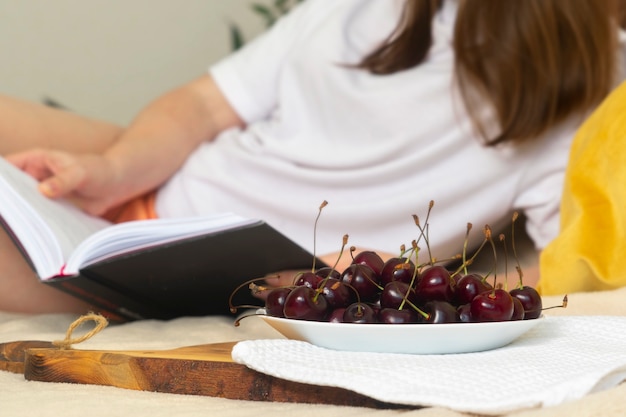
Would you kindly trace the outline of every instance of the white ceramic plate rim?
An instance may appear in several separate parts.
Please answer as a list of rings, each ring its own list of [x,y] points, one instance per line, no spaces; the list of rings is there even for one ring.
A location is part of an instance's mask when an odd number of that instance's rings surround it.
[[[288,319],[269,316],[262,314],[262,319],[276,330],[289,339],[305,341],[321,347],[337,350],[390,353],[427,354],[447,354],[485,351],[506,346],[543,321],[543,316],[537,319],[496,322],[429,324],[399,324],[395,325],[373,324],[335,323]],[[259,313],[264,313],[262,309]]]

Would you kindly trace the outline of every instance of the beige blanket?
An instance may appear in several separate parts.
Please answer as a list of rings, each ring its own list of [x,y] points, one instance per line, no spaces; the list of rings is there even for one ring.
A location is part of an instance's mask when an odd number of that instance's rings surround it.
[[[213,415],[224,417],[279,415],[339,417],[374,417],[397,416],[405,417],[452,416],[458,417],[468,415],[441,408],[427,408],[411,410],[380,410],[320,405],[236,401],[207,397],[167,394],[127,390],[111,387],[26,381],[21,375],[0,371],[0,416],[108,417],[117,416],[143,417]],[[220,342],[281,336],[257,318],[243,320],[241,327],[233,327],[231,319],[216,317],[201,318],[185,318],[169,321],[142,321],[108,327],[99,334],[76,347],[82,349],[138,350],[155,349],[168,349],[183,346]],[[68,327],[77,317],[70,315],[27,316],[0,312],[0,342],[23,340],[57,340],[63,338]],[[518,411],[509,415],[518,417],[573,416],[623,416],[626,409],[626,383],[617,387],[558,407]],[[546,315],[626,315],[626,288],[608,292],[569,294],[569,308],[546,311]],[[559,305],[562,297],[545,297],[544,305]]]

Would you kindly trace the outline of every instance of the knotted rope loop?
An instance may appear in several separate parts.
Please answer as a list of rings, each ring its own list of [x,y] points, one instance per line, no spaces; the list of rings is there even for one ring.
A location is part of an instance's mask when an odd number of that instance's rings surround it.
[[[72,323],[70,325],[68,329],[64,340],[53,341],[52,344],[58,347],[62,350],[71,349],[72,345],[84,342],[94,336],[102,330],[108,325],[108,320],[102,315],[94,313],[90,313],[80,317]],[[95,327],[87,333],[79,337],[73,338],[72,335],[75,329],[76,329],[84,323],[88,322],[92,321],[96,323]]]

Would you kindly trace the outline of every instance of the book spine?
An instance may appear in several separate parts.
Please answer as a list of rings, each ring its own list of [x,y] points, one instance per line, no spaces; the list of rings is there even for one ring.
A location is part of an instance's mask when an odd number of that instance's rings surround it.
[[[80,276],[72,276],[70,277],[59,277],[46,280],[41,282],[56,288],[82,300],[92,305],[95,312],[100,313],[112,321],[119,322],[123,322],[151,318],[157,316],[156,312],[119,292],[92,279],[86,279]]]

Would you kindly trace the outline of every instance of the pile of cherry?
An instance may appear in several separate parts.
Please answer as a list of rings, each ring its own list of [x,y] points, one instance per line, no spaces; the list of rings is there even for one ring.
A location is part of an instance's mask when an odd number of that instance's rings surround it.
[[[433,264],[418,266],[409,258],[397,257],[384,261],[375,251],[363,251],[354,256],[351,264],[343,272],[327,267],[300,273],[293,286],[273,288],[268,294],[265,303],[266,315],[292,319],[352,323],[372,323],[395,324],[420,323],[486,322],[531,319],[539,317],[542,311],[542,299],[534,288],[520,284],[509,291],[489,283],[486,278],[477,274],[452,271],[441,265]]]

